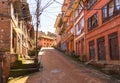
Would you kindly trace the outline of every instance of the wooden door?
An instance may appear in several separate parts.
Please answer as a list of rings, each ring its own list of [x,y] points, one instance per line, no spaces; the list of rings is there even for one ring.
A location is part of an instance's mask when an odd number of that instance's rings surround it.
[[[104,37],[101,38],[100,37],[97,41],[98,51],[98,60],[105,60],[106,58],[105,54],[106,56],[105,46]]]
[[[94,45],[94,41],[90,41],[89,44],[89,51],[90,57],[88,58],[93,59],[95,58],[95,50]]]
[[[115,33],[113,33],[109,35],[109,48],[110,56],[112,60],[119,60],[119,53],[118,40],[118,35],[116,31]]]

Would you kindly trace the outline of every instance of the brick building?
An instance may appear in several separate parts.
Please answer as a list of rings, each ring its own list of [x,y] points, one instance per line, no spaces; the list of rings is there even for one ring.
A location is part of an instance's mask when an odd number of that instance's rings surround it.
[[[28,55],[28,50],[29,50],[34,47],[32,42],[30,41],[34,39],[34,29],[32,25],[30,24],[31,20],[31,16],[29,11],[29,7],[26,0],[0,0],[0,66],[0,71],[2,71],[0,78],[1,78],[0,83],[6,83],[6,79],[8,78],[11,64],[15,62],[18,58],[19,57],[24,57]]]
[[[52,33],[49,32],[47,35],[44,32],[41,31],[39,32],[39,37],[38,37],[38,46],[40,46],[40,47],[52,47],[52,46],[56,46],[56,38],[55,35],[53,35]],[[49,34],[50,33],[50,34]],[[53,35],[53,36],[52,35]],[[53,37],[54,36],[54,37]]]
[[[64,3],[62,7],[62,13],[63,11],[61,18],[62,19],[62,23],[60,23],[61,21],[59,20],[58,22],[56,19],[56,23],[61,25],[58,26],[61,26],[59,31],[58,32],[59,35],[61,35],[61,40],[60,44],[61,46],[61,50],[66,51],[68,53],[69,53],[74,51],[74,27],[73,29],[74,23],[74,9],[73,12],[71,8],[70,10],[70,6],[72,6],[72,3],[75,1],[69,0],[64,0]],[[57,24],[56,27],[54,28],[57,28]]]
[[[61,41],[60,39],[61,45],[61,49],[67,51],[65,52],[69,53],[74,50],[75,54],[80,56],[80,60],[81,59],[85,61],[94,61],[95,63],[108,64],[119,64],[120,60],[120,21],[119,23],[120,17],[120,0],[105,0],[107,1],[101,0],[73,0],[75,1],[69,0],[64,0],[64,1],[61,11],[62,9],[62,15],[61,20],[62,18],[62,23],[59,22],[61,22],[60,19],[57,19],[56,26],[55,28],[59,26],[59,24],[61,24],[60,29],[59,31],[56,30],[59,34],[61,37]]]
[[[83,54],[84,56],[84,49],[83,49],[85,44],[84,43],[84,11],[82,7],[81,6],[82,5],[83,7],[83,5],[82,1],[78,0],[64,0],[64,2],[61,11],[62,9],[62,15],[61,19],[62,19],[62,23],[61,24],[61,20],[57,19],[56,20],[55,27],[57,30],[57,25],[61,26],[60,27],[60,30],[58,32],[60,36],[61,34],[61,48],[62,50],[67,52],[69,54],[73,52],[74,52],[81,57],[82,57]],[[80,6],[79,4],[80,2],[81,4]],[[82,51],[81,49],[82,47]]]
[[[41,36],[40,38],[39,36],[38,44],[39,46],[44,47],[51,47],[56,45],[56,39],[46,36]]]
[[[58,32],[60,31],[60,28],[62,24],[62,14],[58,14],[58,15],[55,22],[54,26],[56,35],[56,47],[59,49],[61,49],[61,37]]]
[[[83,60],[84,60],[85,52],[85,29],[84,31],[85,23],[85,19],[84,14],[85,16],[84,11],[85,13],[83,6],[84,8],[84,5],[82,1],[81,2],[80,0],[79,5],[77,1],[77,6],[74,13],[75,15],[74,21],[75,19],[74,23],[75,37],[74,36],[75,46],[75,51],[76,55],[80,56],[80,59]]]
[[[119,3],[120,5],[120,0],[105,0],[107,1],[101,0],[92,0],[92,2],[88,1],[86,5],[87,5],[86,8],[87,10],[85,12],[85,30],[86,36],[85,34],[86,48],[86,52],[87,58],[88,60],[93,59],[98,62],[104,62],[110,64],[119,64],[120,58],[120,21],[119,23],[120,17],[120,8]]]

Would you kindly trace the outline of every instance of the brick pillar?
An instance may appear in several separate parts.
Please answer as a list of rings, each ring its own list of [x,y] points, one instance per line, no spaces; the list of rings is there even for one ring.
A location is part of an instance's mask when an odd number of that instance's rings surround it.
[[[85,50],[86,52],[86,61],[90,60],[89,59],[89,45],[87,40],[86,42]]]
[[[110,60],[110,59],[109,46],[108,35],[106,35],[105,38],[105,43],[106,55],[106,62],[109,62]]]
[[[120,29],[119,27],[118,34],[118,39],[119,51],[119,61],[120,59]]]

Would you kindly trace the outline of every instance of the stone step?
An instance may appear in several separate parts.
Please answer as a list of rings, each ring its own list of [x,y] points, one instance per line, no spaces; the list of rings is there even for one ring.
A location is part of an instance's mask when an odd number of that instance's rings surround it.
[[[10,72],[10,77],[17,77],[26,75],[39,71],[39,68],[29,68],[25,69],[12,69]]]

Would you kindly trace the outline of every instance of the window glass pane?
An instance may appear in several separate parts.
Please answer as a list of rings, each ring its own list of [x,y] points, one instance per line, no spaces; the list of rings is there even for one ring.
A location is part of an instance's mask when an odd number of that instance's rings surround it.
[[[78,35],[78,23],[76,26],[76,35]]]
[[[116,6],[116,10],[120,10],[120,0],[115,0]]]
[[[79,21],[78,32],[81,28],[81,21]]]
[[[89,9],[91,5],[91,1],[93,0],[89,0],[87,6],[88,10]]]
[[[95,14],[94,17],[95,25],[94,25],[95,27],[98,23],[98,14]]]
[[[73,28],[70,30],[72,35],[74,32],[74,28]]]
[[[92,26],[94,26],[92,27],[97,26],[98,22],[98,14],[95,14],[92,18]]]
[[[85,27],[84,26],[84,18],[82,18],[81,23],[81,28]]]
[[[94,15],[92,18],[92,26],[94,26]]]
[[[78,13],[78,8],[75,13],[75,17],[77,17],[79,12]]]
[[[91,17],[88,19],[88,29],[90,30],[94,28],[98,25],[98,13],[95,14]]]
[[[114,12],[114,0],[113,1],[109,3],[109,16],[112,16]]]
[[[91,18],[89,18],[88,21],[88,28],[90,31],[91,25]]]
[[[103,7],[103,11],[102,9],[103,14],[103,18],[107,18],[107,6]]]
[[[87,8],[89,9],[96,1],[97,0],[88,0]]]
[[[84,6],[83,7],[83,3],[80,3],[79,9],[79,13],[82,11]]]

